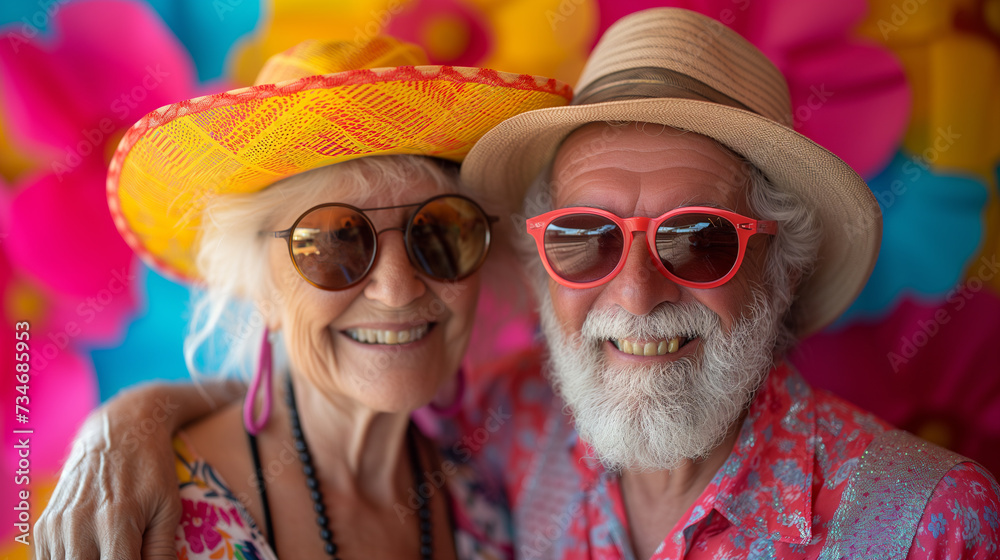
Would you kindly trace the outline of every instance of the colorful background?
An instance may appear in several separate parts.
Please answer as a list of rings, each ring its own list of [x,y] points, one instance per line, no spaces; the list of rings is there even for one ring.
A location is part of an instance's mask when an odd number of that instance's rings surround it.
[[[37,518],[75,428],[89,410],[124,387],[143,380],[187,378],[180,350],[189,293],[137,262],[114,230],[104,200],[106,162],[125,129],[149,110],[179,100],[248,84],[267,57],[307,38],[363,39],[383,31],[423,45],[434,61],[554,76],[573,83],[598,35],[620,16],[654,5],[685,6],[721,20],[761,48],[789,78],[797,129],[841,156],[867,178],[884,212],[884,242],[875,272],[858,301],[835,325],[803,342],[793,359],[809,379],[913,432],[972,457],[1000,474],[1000,0],[842,0],[818,3],[795,0],[698,0],[657,3],[634,0],[361,0],[334,3],[316,0],[5,0],[0,5],[0,293],[2,298],[0,408],[3,439],[2,503],[13,503],[13,428],[34,428],[31,452],[32,520]],[[30,423],[15,421],[14,322],[31,322]],[[519,316],[496,332],[477,332],[472,368],[497,354],[530,344],[533,319]],[[25,559],[28,550],[13,541],[11,509],[0,512],[0,556]],[[481,311],[496,317],[509,316],[505,305],[486,294]]]

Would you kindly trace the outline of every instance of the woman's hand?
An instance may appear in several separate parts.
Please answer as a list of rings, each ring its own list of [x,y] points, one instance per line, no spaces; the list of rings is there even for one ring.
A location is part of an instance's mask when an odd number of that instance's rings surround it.
[[[50,501],[34,527],[35,559],[42,560],[69,558],[85,560],[109,559],[176,559],[173,537],[182,514],[172,446],[172,434],[183,425],[212,412],[216,407],[230,402],[242,394],[244,387],[237,383],[214,383],[197,388],[192,385],[154,385],[132,390],[115,398],[90,415],[77,435]]]

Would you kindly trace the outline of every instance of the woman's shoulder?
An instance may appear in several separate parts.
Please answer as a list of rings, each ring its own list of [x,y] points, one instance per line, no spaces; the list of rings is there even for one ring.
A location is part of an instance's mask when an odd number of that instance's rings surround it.
[[[242,401],[236,401],[184,427],[181,433],[189,448],[216,465],[230,457],[234,457],[236,452],[246,448],[245,433],[242,422]]]
[[[201,426],[212,419],[206,419],[174,438],[175,462],[179,483],[182,513],[175,535],[175,547],[179,558],[193,560],[197,558],[230,559],[238,558],[268,560],[276,560],[265,539],[246,510],[244,503],[226,482],[212,463],[199,453],[200,446],[194,444],[192,434],[198,434]]]

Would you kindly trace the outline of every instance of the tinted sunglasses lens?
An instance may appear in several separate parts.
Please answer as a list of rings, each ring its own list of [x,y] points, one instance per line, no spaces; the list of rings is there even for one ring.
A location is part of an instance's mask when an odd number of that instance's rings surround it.
[[[480,207],[468,199],[448,196],[435,199],[420,207],[413,217],[408,230],[409,248],[414,264],[430,277],[441,280],[457,280],[472,274],[482,263],[488,249],[490,232],[488,219]]]
[[[544,245],[545,256],[553,272],[565,280],[575,283],[585,283],[599,280],[614,271],[621,259],[624,246],[624,233],[610,218],[591,214],[573,214],[554,219],[548,226],[544,234]]]
[[[303,216],[297,224],[291,235],[291,254],[300,274],[314,284],[320,287],[333,290],[346,288],[363,278],[372,264],[375,248],[375,235],[370,224],[364,216],[353,209],[341,206],[325,206],[314,210]]]
[[[728,220],[715,215],[699,213],[689,213],[672,217],[666,220],[658,227],[656,235],[656,250],[664,266],[676,276],[687,281],[703,283],[712,282],[720,279],[730,272],[737,261],[739,250],[739,236],[734,225]]]

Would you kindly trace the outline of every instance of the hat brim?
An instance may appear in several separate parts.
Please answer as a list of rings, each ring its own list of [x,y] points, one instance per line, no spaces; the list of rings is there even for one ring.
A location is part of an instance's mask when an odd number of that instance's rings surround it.
[[[412,154],[462,161],[475,142],[493,126],[523,111],[567,104],[572,94],[568,86],[555,80],[483,69],[442,66],[417,66],[347,71],[240,89],[180,102],[150,113],[127,131],[110,163],[107,184],[108,205],[117,228],[129,245],[144,261],[168,276],[183,280],[197,280],[193,252],[206,201],[219,194],[256,192],[281,179],[316,168],[366,156]]]
[[[763,172],[776,187],[795,194],[814,211],[820,222],[822,238],[815,270],[800,287],[794,306],[799,323],[798,336],[804,336],[816,332],[832,322],[851,304],[863,288],[875,265],[881,241],[882,219],[878,204],[864,180],[842,160],[806,137],[784,126],[752,112],[705,101],[675,98],[647,98],[543,109],[521,114],[502,123],[479,140],[462,165],[462,180],[471,188],[496,193],[503,192],[503,199],[521,200],[530,185],[553,159],[560,144],[575,129],[592,122],[644,122],[665,125],[698,133],[714,139],[745,158]]]

